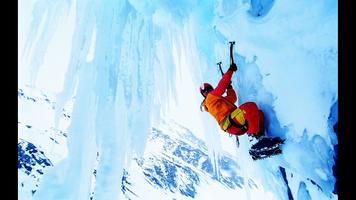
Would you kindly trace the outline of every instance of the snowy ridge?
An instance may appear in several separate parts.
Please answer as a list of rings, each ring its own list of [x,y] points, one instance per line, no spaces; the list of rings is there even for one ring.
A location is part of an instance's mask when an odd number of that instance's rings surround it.
[[[29,87],[25,87],[18,90],[18,107],[24,111],[19,113],[18,122],[18,168],[19,198],[30,200],[36,192],[41,183],[41,177],[46,173],[46,169],[55,165],[61,160],[66,157],[66,144],[68,135],[66,129],[70,122],[71,106],[73,104],[69,103],[62,110],[59,128],[55,128],[52,120],[54,114],[54,110],[56,106],[54,95],[47,91]]]
[[[144,175],[145,182],[149,183],[149,187],[155,188],[157,193],[162,193],[169,196],[173,195],[179,199],[188,197],[193,198],[199,196],[198,192],[200,186],[206,184],[210,185],[214,182],[230,190],[238,190],[242,191],[246,181],[241,176],[239,170],[239,166],[228,153],[223,154],[219,160],[220,176],[220,180],[217,180],[213,171],[211,160],[207,153],[207,149],[203,141],[194,136],[194,134],[187,129],[177,124],[171,122],[169,123],[163,122],[159,128],[153,128],[148,140],[145,156],[142,158],[135,158],[137,166],[125,170],[123,191],[128,199],[145,199],[139,193],[136,186],[139,179],[136,170],[140,168],[139,174]],[[258,189],[257,185],[250,179],[248,179],[249,187]],[[135,174],[134,176],[135,182],[133,179],[131,174]]]
[[[46,152],[48,157],[54,164],[66,157],[66,144],[68,135],[67,130],[71,120],[71,113],[74,99],[66,104],[61,110],[58,127],[55,127],[54,120],[55,110],[56,108],[55,95],[47,91],[31,87],[26,87],[18,89],[18,102],[19,109],[23,110],[19,115],[18,119],[19,137],[34,144]]]

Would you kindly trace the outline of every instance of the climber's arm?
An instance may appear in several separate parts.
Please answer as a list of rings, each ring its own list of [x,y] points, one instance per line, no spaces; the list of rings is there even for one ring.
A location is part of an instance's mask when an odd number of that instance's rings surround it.
[[[218,96],[222,96],[230,83],[232,76],[233,72],[232,70],[228,70],[223,76],[221,80],[219,82],[217,86],[211,93],[212,94]]]

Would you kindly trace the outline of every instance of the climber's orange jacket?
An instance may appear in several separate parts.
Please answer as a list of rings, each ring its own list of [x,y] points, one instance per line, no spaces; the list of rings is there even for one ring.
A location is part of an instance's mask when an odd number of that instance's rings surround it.
[[[228,88],[228,87],[230,83],[233,72],[232,70],[228,70],[223,76],[221,80],[219,82],[217,86],[213,91],[209,92],[205,99],[203,104],[206,111],[207,111],[216,119],[220,126],[225,116],[226,116],[237,107],[233,104],[237,101],[237,96],[233,88]],[[223,97],[222,95],[224,94],[227,89],[227,96]]]

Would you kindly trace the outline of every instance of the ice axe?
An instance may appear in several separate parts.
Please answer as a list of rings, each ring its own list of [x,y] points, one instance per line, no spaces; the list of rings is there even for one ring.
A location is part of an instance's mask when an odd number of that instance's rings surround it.
[[[231,41],[229,42],[230,44],[230,65],[233,64],[234,64],[233,53],[233,47],[235,43],[235,41]]]
[[[221,66],[222,62],[218,62],[217,65],[218,65],[222,76],[224,75],[224,73]]]
[[[230,44],[230,65],[234,63],[233,54],[233,47],[235,43],[235,41],[231,41],[229,42]],[[222,77],[224,74],[224,73],[221,66],[222,62],[221,61],[216,64],[219,66],[219,70],[220,70]]]
[[[233,46],[235,45],[235,41],[231,41],[229,42],[230,44],[230,65],[235,64],[234,62],[233,55]],[[221,61],[216,64],[219,66],[219,70],[220,70],[222,77],[224,74],[224,73],[221,66],[222,62]],[[232,82],[230,81],[229,85],[231,85]]]
[[[220,70],[222,77],[224,74],[224,73],[221,66],[222,62],[218,62],[217,65],[219,66],[219,70]],[[231,85],[232,82],[230,81],[229,85]]]

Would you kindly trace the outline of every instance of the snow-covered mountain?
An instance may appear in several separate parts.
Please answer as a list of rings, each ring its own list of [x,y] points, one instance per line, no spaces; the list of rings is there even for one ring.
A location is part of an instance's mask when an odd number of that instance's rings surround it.
[[[257,188],[256,184],[251,179],[245,180],[239,169],[240,167],[234,160],[233,156],[228,154],[220,155],[216,164],[220,169],[218,174],[214,174],[213,167],[214,163],[212,158],[208,156],[208,152],[205,144],[187,129],[174,123],[164,124],[163,129],[153,128],[148,141],[147,152],[143,158],[135,158],[135,165],[125,171],[125,179],[123,191],[129,199],[145,199],[146,195],[158,195],[154,193],[159,193],[161,197],[170,198],[183,199],[199,197],[199,188],[203,185],[219,185],[223,188],[242,192],[242,189],[248,182],[251,188]],[[141,188],[144,183],[148,185],[144,187],[150,188],[151,191],[143,191],[137,187],[138,184]]]
[[[129,166],[125,168],[121,180],[122,184],[121,193],[128,199],[208,199],[209,195],[205,190],[213,189],[218,193],[223,193],[226,199],[232,199],[238,197],[243,199],[247,198],[247,189],[249,198],[256,199],[263,197],[267,199],[279,199],[274,194],[268,191],[260,181],[256,181],[242,170],[237,157],[227,152],[210,156],[206,144],[191,131],[171,120],[162,122],[158,127],[153,127],[149,135],[145,153],[143,157],[134,157]],[[19,119],[18,163],[19,175],[19,189],[20,199],[32,199],[41,182],[41,178],[48,168],[52,167],[64,157],[60,154],[66,145],[66,130],[56,130],[49,128],[43,131],[34,125],[36,120],[22,115]],[[287,169],[279,165],[272,174],[276,182],[280,181],[280,190],[284,192],[284,197],[291,199],[323,199],[333,199],[333,196],[324,193],[324,188],[310,177],[305,178],[300,174],[295,174],[293,168]],[[47,101],[40,101],[42,94],[35,89],[19,90],[19,104],[27,106],[27,109],[42,109],[42,113],[48,113],[55,108],[49,105],[49,101],[55,104],[46,94]],[[94,199],[94,191],[97,169],[93,170],[92,187],[90,199]],[[70,119],[70,107],[67,107],[67,111],[63,116],[63,120]],[[329,117],[331,123],[335,124],[335,115]],[[97,154],[97,164],[101,155]],[[264,161],[254,161],[255,164]],[[52,138],[55,133],[56,139]],[[31,96],[23,91],[27,91]],[[58,145],[54,149],[53,145]],[[219,171],[214,171],[215,167]]]
[[[208,156],[207,148],[203,142],[187,129],[173,122],[169,124],[164,123],[160,129],[153,128],[148,141],[147,151],[144,157],[135,158],[130,168],[124,170],[122,181],[122,191],[128,199],[143,199],[147,193],[142,193],[142,190],[137,188],[138,185],[143,184],[151,191],[151,195],[166,197],[170,194],[178,199],[185,197],[193,198],[197,196],[199,186],[205,183],[210,185],[214,182],[224,188],[235,189],[244,187],[245,183],[244,179],[239,171],[239,165],[233,160],[233,156],[228,154],[220,155],[217,164],[220,169],[219,174],[213,173],[213,159]],[[41,134],[41,130],[33,126],[35,120],[27,119],[25,128],[21,129],[23,122],[19,122],[18,162],[19,174],[19,189],[20,197],[27,199],[31,199],[39,185],[41,178],[47,167],[53,166],[52,161],[45,155],[47,155],[57,162],[61,159],[59,153],[48,147],[43,147],[43,141],[49,140],[53,142],[46,146],[61,145],[65,150],[65,139],[67,136],[63,131],[59,130],[57,135],[56,141],[53,137],[54,132],[50,133],[46,130]],[[26,105],[28,109],[43,109],[44,113],[50,113],[49,111],[55,108],[47,106],[48,102],[52,102],[48,97],[46,101],[40,101],[40,95],[36,94],[36,90],[27,88],[27,92],[33,96],[26,94],[23,89],[19,89],[19,101],[21,105]],[[248,182],[251,188],[258,188],[250,178]],[[95,184],[96,169],[93,174],[93,181]],[[68,113],[62,115],[66,118]],[[25,135],[36,135],[31,137]],[[64,142],[60,144],[57,140]],[[24,120],[25,116],[19,119]]]

